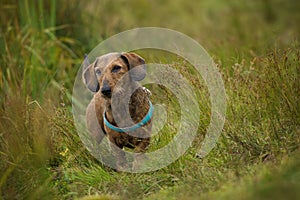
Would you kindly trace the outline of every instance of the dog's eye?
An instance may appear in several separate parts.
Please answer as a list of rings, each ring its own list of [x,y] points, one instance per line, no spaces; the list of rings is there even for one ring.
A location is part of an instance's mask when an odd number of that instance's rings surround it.
[[[112,72],[114,73],[118,72],[121,68],[122,67],[117,65],[113,67]]]
[[[96,75],[100,76],[101,74],[101,70],[100,69],[96,69],[95,71]]]

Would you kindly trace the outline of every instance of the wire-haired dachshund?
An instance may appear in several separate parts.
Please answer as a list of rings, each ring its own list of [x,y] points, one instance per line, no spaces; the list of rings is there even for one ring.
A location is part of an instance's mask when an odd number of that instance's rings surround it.
[[[93,98],[87,108],[86,113],[87,126],[90,133],[95,140],[100,143],[105,133],[111,142],[121,149],[125,147],[131,148],[138,153],[144,153],[150,142],[151,122],[153,107],[149,99],[149,90],[142,88],[138,82],[144,79],[146,75],[146,67],[144,59],[135,53],[110,53],[96,58],[94,62],[90,64],[86,56],[83,66],[83,81],[89,90],[95,93]],[[118,171],[124,167],[128,167],[124,152],[118,154],[116,165]]]

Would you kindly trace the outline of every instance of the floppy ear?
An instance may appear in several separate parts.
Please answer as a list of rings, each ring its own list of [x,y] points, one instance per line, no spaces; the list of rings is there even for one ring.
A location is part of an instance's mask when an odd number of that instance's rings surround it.
[[[126,63],[129,69],[129,73],[132,80],[136,81],[140,81],[144,79],[146,75],[146,67],[144,59],[135,53],[123,53],[122,52],[121,57]]]
[[[88,60],[88,58],[85,54],[85,58],[83,64],[83,71],[82,78],[84,83],[88,88],[89,89],[93,92],[97,92],[99,89],[99,83],[98,83],[94,68],[95,63],[96,65],[97,59],[96,60],[94,63],[90,64]]]

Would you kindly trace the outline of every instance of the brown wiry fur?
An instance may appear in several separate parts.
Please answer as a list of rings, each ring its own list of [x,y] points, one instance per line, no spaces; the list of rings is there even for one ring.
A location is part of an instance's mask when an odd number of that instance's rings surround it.
[[[116,132],[105,125],[103,121],[103,114],[105,111],[106,118],[112,125],[117,126],[115,119],[116,117],[112,112],[112,101],[111,96],[106,96],[101,92],[104,86],[104,80],[111,89],[112,92],[125,98],[127,93],[132,96],[127,96],[129,100],[129,112],[131,119],[135,124],[141,121],[149,111],[149,101],[147,92],[139,86],[137,82],[133,80],[135,76],[143,78],[145,75],[145,69],[136,67],[140,65],[145,65],[144,61],[141,57],[134,53],[124,53],[122,54],[114,53],[106,56],[98,57],[95,62],[88,66],[84,69],[83,76],[84,81],[89,88],[96,89],[98,90],[86,110],[87,124],[89,131],[95,140],[100,143],[103,137],[103,133],[107,135],[110,141],[118,147],[122,149],[125,147],[132,148],[139,153],[144,152],[147,148],[150,142],[151,120],[142,127],[134,131],[134,136],[124,133]],[[117,169],[127,164],[124,152],[118,154],[117,165]],[[114,102],[114,106],[113,109],[121,110],[125,110],[126,102]],[[129,121],[125,119],[117,122],[123,127],[128,126]],[[116,65],[121,67],[117,73],[111,72]],[[133,76],[128,76],[124,75],[130,70],[134,72]],[[101,75],[93,75],[97,71],[101,70]],[[117,87],[118,82],[122,79],[122,83],[121,86]],[[119,101],[124,98],[116,98]],[[136,66],[135,71],[131,70]],[[117,116],[119,118],[123,119],[122,116]],[[96,77],[96,81],[91,79]]]

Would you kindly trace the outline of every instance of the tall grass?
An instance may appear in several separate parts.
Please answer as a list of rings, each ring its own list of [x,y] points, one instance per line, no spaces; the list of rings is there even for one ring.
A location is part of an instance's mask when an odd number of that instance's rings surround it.
[[[0,124],[1,148],[0,152],[1,156],[0,197],[5,199],[16,198],[27,198],[32,199],[41,197],[52,199],[56,194],[55,190],[49,186],[56,175],[52,172],[50,167],[56,158],[56,149],[54,140],[49,140],[54,136],[50,129],[52,112],[53,105],[59,103],[61,99],[51,95],[57,95],[60,89],[62,84],[71,87],[72,81],[70,77],[77,72],[73,70],[72,66],[78,63],[76,52],[71,48],[77,45],[75,39],[57,35],[56,31],[64,29],[70,25],[66,24],[57,24],[56,19],[57,6],[56,1],[35,1],[28,0],[24,1],[1,1],[0,5],[1,9],[1,30],[0,35],[1,43],[0,76],[0,108],[1,115]],[[59,85],[58,89],[53,86]],[[46,9],[50,6],[50,10]]]
[[[47,91],[51,83],[64,84],[71,87],[72,81],[69,75],[74,75],[75,71],[71,70],[73,65],[78,64],[77,54],[72,47],[76,47],[76,41],[72,38],[57,36],[56,31],[66,28],[69,24],[56,24],[56,14],[57,5],[55,0],[49,1],[39,1],[27,0],[25,1],[14,1],[16,2],[6,1],[2,2],[3,6],[3,11],[8,13],[2,18],[8,22],[4,24],[1,34],[2,44],[3,42],[1,65],[1,91],[2,95],[21,90],[23,97],[27,95],[34,99],[42,100],[47,95]],[[50,6],[50,10],[46,9]],[[14,15],[10,15],[11,11]]]
[[[0,1],[0,159],[0,199],[72,199],[93,194],[93,198],[150,199],[180,199],[217,198],[226,199],[239,196],[239,192],[249,198],[256,197],[265,199],[282,196],[286,190],[280,190],[272,196],[272,191],[290,185],[289,192],[299,196],[296,191],[299,184],[297,173],[299,169],[296,155],[299,151],[300,134],[299,130],[300,90],[299,15],[300,4],[292,0],[285,1],[279,0],[242,2],[237,0],[230,0],[225,3],[217,0],[196,2],[179,0],[151,1],[142,0],[124,1],[73,1],[69,4],[54,0],[40,1],[35,0],[15,1]],[[210,117],[209,95],[203,81],[193,73],[194,69],[181,59],[171,59],[170,65],[182,73],[194,87],[200,89],[197,93],[201,114],[198,136],[193,145],[181,158],[167,167],[154,172],[143,174],[118,173],[104,166],[91,156],[80,141],[73,122],[69,98],[74,78],[81,63],[83,54],[89,52],[97,43],[114,34],[124,30],[141,26],[159,26],[176,29],[191,36],[200,42],[212,55],[222,75],[226,87],[228,107],[225,124],[221,137],[216,146],[207,157],[200,159],[196,157],[195,153],[205,134]],[[149,86],[153,91],[153,101],[167,103],[170,119],[157,137],[153,138],[150,151],[165,145],[172,139],[178,118],[178,105],[171,92],[161,87]],[[165,62],[168,55],[161,52],[152,55],[150,51],[140,51],[147,61]],[[276,178],[273,174],[280,174]]]

